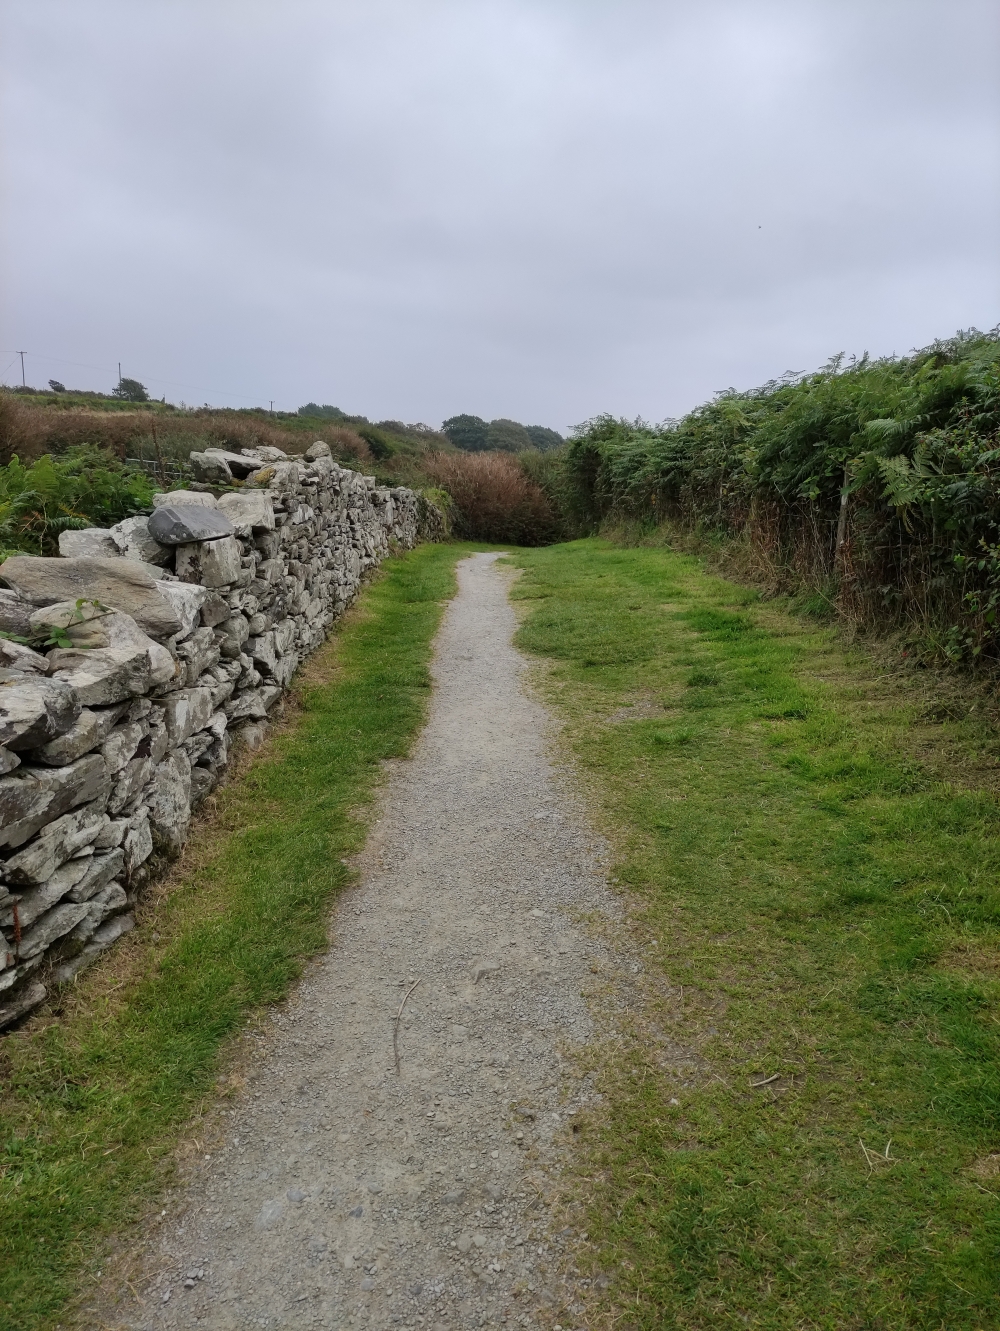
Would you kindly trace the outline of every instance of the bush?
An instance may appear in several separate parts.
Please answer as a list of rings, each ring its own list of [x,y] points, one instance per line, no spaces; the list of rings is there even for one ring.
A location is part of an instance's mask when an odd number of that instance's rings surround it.
[[[972,330],[902,358],[862,359],[846,366],[839,356],[815,374],[775,381],[748,393],[726,392],[678,421],[657,426],[602,416],[579,427],[567,448],[565,502],[574,520],[592,529],[610,516],[654,523],[663,517],[737,534],[762,580],[779,590],[822,590],[853,621],[878,629],[914,622],[953,660],[1000,654],[1000,331],[983,334]]]
[[[508,453],[439,453],[429,455],[424,461],[424,472],[435,484],[446,490],[452,499],[451,519],[455,535],[499,543],[509,542],[521,545],[540,545],[559,538],[559,522],[552,504],[539,485],[528,477],[516,458]]]
[[[15,457],[0,469],[0,544],[2,557],[17,552],[45,555],[58,554],[58,536],[63,530],[90,527],[108,527],[126,517],[151,509],[153,485],[144,472],[124,466],[108,451],[82,445],[57,458],[47,454],[28,466]]]

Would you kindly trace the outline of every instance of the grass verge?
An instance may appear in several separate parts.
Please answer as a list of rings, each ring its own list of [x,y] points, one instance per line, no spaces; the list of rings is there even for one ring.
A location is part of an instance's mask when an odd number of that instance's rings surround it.
[[[327,911],[334,894],[352,879],[344,858],[359,848],[366,830],[356,811],[373,798],[385,759],[405,756],[424,717],[430,684],[428,664],[443,601],[454,593],[454,566],[465,547],[428,545],[388,562],[328,646],[313,659],[298,686],[300,715],[239,780],[220,791],[213,819],[203,822],[169,891],[148,902],[130,939],[81,978],[58,1021],[38,1021],[0,1043],[3,1082],[0,1094],[0,1326],[5,1331],[39,1331],[54,1324],[69,1299],[101,1261],[107,1236],[139,1218],[168,1177],[172,1149],[198,1102],[211,1092],[225,1042],[257,1009],[284,996],[305,959],[327,946]]]
[[[862,656],[847,656],[832,633],[705,572],[698,560],[660,548],[624,549],[590,539],[516,556],[525,571],[513,594],[527,603],[519,645],[553,661],[544,684],[615,848],[617,878],[630,890],[638,939],[663,1001],[641,1021],[632,1064],[606,1080],[607,1103],[585,1164],[590,1232],[601,1268],[614,1274],[607,1322],[641,1328],[949,1328],[1000,1326],[1000,1139],[1000,890],[1000,813],[996,785],[996,735],[969,721],[936,720],[914,677],[879,678]]]

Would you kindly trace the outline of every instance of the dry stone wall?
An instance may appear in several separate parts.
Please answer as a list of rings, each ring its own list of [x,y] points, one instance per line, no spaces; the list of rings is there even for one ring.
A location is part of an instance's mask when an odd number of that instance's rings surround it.
[[[441,514],[411,490],[386,488],[333,462],[328,445],[317,443],[299,460],[272,449],[191,454],[191,488],[155,496],[153,514],[127,519],[113,529],[63,532],[58,559],[13,555],[0,568],[0,659],[0,1031],[41,1005],[52,986],[68,982],[133,926],[135,898],[158,864],[181,851],[193,811],[223,777],[237,742],[255,749],[302,659],[322,643],[331,624],[355,598],[366,572],[392,551],[442,534]]]

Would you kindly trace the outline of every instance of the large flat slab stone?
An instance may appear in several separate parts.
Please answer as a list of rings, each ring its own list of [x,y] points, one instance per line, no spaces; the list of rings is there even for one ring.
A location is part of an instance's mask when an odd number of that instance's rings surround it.
[[[152,576],[136,561],[122,558],[112,559],[81,557],[68,559],[18,555],[8,557],[0,566],[0,577],[23,600],[38,606],[47,606],[57,602],[96,599],[108,606],[130,615],[147,634],[158,639],[170,637],[180,630],[181,622],[172,606],[160,593]]]
[[[149,534],[165,546],[175,546],[195,542],[208,541],[232,535],[235,527],[221,507],[211,508],[206,506],[175,504],[158,505],[148,522]]]
[[[65,682],[38,674],[0,669],[0,743],[13,751],[28,750],[46,743],[69,730],[80,716],[82,703]]]

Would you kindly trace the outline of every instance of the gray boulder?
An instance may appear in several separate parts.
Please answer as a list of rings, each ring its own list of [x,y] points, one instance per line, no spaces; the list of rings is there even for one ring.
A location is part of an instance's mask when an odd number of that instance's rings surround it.
[[[42,983],[36,981],[22,989],[16,995],[0,1006],[0,1030],[5,1029],[41,1005],[47,997],[47,990]]]
[[[249,638],[247,642],[247,650],[258,668],[268,674],[273,674],[277,666],[278,656],[275,646],[273,633],[268,632],[256,637]]]
[[[127,894],[119,882],[109,882],[87,902],[87,911],[74,928],[66,937],[60,951],[64,956],[77,950],[91,938],[97,928],[110,916],[124,909],[127,904]]]
[[[30,617],[35,607],[31,602],[22,599],[14,592],[5,588],[0,588],[0,631],[27,637],[30,631]]]
[[[37,920],[33,927],[22,934],[19,952],[19,960],[26,961],[46,950],[51,944],[71,931],[88,912],[88,903],[62,903],[49,910]]]
[[[119,557],[121,553],[109,529],[91,529],[69,530],[59,533],[58,546],[60,556],[65,558],[84,557],[110,558]]]
[[[126,558],[137,560],[156,566],[166,566],[172,563],[173,553],[168,544],[164,544],[154,537],[150,528],[150,518],[143,515],[127,518],[112,527],[110,531],[119,552]]]
[[[0,743],[13,751],[33,749],[68,731],[80,715],[81,704],[67,684],[48,677],[0,669]]]
[[[289,686],[299,663],[297,652],[288,652],[278,660],[272,671],[272,676],[275,683],[283,687]]]
[[[139,867],[146,861],[153,851],[153,843],[149,819],[148,810],[143,808],[129,820],[129,827],[122,844],[126,876],[130,879]]]
[[[179,645],[177,649],[179,657],[186,663],[186,683],[193,686],[199,677],[219,660],[219,648],[215,642],[215,636],[211,628],[203,627],[194,631],[187,640]]]
[[[168,638],[180,630],[181,624],[173,608],[158,591],[155,581],[143,567],[135,561],[125,559],[75,558],[52,558],[29,556],[11,556],[0,565],[0,577],[24,600],[36,606],[47,606],[57,602],[96,599],[108,606],[130,615],[147,634],[158,639]]]
[[[198,687],[176,691],[164,699],[163,715],[170,748],[175,748],[191,735],[207,726],[213,713],[212,692],[209,688]]]
[[[306,459],[313,461],[319,458],[332,458],[332,452],[330,446],[324,441],[318,440],[306,450],[304,455]]]
[[[132,618],[125,614],[117,613],[106,616],[103,627],[108,637],[111,648],[124,650],[141,649],[147,653],[150,663],[150,682],[152,686],[168,683],[178,672],[177,664],[168,649],[145,634]]]
[[[191,452],[189,459],[190,471],[197,482],[212,485],[228,485],[232,483],[233,474],[224,457],[214,456],[207,452]]]
[[[165,504],[156,508],[149,520],[149,534],[165,545],[173,546],[211,540],[233,535],[234,529],[233,524],[221,509],[193,505]]]
[[[197,766],[192,769],[191,778],[192,793],[191,798],[192,808],[197,808],[217,784],[217,776],[206,766]]]
[[[161,581],[156,584],[159,591],[172,606],[182,623],[181,631],[176,635],[176,641],[182,641],[196,629],[200,622],[202,608],[210,594],[206,589],[198,585],[186,583]]]
[[[240,656],[243,646],[249,636],[249,625],[246,617],[237,612],[217,627],[216,633],[221,635],[220,642],[221,654],[230,659],[236,659]]]
[[[26,645],[6,639],[0,638],[0,669],[10,669],[26,673],[48,673],[48,664],[44,656]]]
[[[95,842],[109,821],[102,809],[86,806],[54,819],[30,845],[10,858],[3,872],[8,883],[21,887],[33,887],[44,883],[68,860]],[[66,888],[74,886],[72,882]]]
[[[259,468],[260,463],[258,459],[239,453],[217,448],[207,448],[202,456],[219,459],[225,463],[234,477],[243,479]]]
[[[147,755],[133,757],[124,767],[114,774],[112,787],[107,806],[110,814],[116,816],[137,798],[151,779],[156,765],[151,757]]]
[[[261,694],[258,690],[246,690],[225,704],[224,711],[230,723],[236,723],[246,720],[256,720],[265,719],[267,715],[267,709]]]
[[[183,581],[213,588],[233,585],[241,573],[241,548],[235,536],[227,536],[220,539],[177,546],[176,569],[178,577]]]
[[[157,766],[149,802],[149,823],[155,847],[171,856],[179,854],[186,840],[191,817],[191,763],[185,752],[178,748]]]
[[[131,647],[84,649],[55,649],[48,655],[53,679],[70,685],[80,703],[87,706],[98,706],[116,703],[148,691],[151,685],[152,668],[148,651],[140,644]]]
[[[129,823],[127,819],[110,819],[98,834],[93,843],[95,851],[114,849],[120,847],[129,828]]]
[[[212,592],[207,594],[206,598],[201,610],[201,621],[204,626],[214,627],[228,619],[232,612],[227,600],[218,593]]]
[[[263,491],[228,492],[219,497],[218,510],[229,518],[237,535],[249,538],[253,534],[274,530],[275,524],[273,505],[270,495]]]
[[[103,622],[112,612],[91,600],[80,603],[74,600],[57,602],[34,611],[30,620],[33,634],[50,638],[54,629],[61,630],[74,647],[85,648],[110,646],[110,640],[104,630]]]
[[[39,762],[48,766],[63,766],[96,748],[102,743],[122,713],[126,705],[122,703],[103,710],[94,710],[84,707],[76,721],[64,734],[31,752],[28,756],[32,762]]]
[[[153,502],[154,510],[165,505],[179,505],[188,506],[197,505],[212,508],[217,508],[217,501],[214,495],[205,491],[177,490],[153,495]]]
[[[124,865],[124,851],[120,848],[116,848],[107,853],[96,853],[84,860],[85,872],[67,894],[68,899],[75,902],[87,901],[123,872]]]
[[[20,929],[26,929],[67,895],[70,891],[85,875],[87,868],[87,860],[71,860],[61,866],[42,884],[24,893],[17,904],[17,915]],[[9,910],[0,920],[7,929],[13,924],[13,910]]]
[[[146,738],[149,732],[148,721],[127,721],[113,728],[102,744],[100,751],[105,760],[109,774],[115,774],[129,763],[135,754],[142,740]]]
[[[14,773],[0,779],[0,845],[18,846],[61,815],[81,804],[106,802],[111,784],[101,755],[88,754],[75,762],[59,768],[46,768],[23,765]]]

